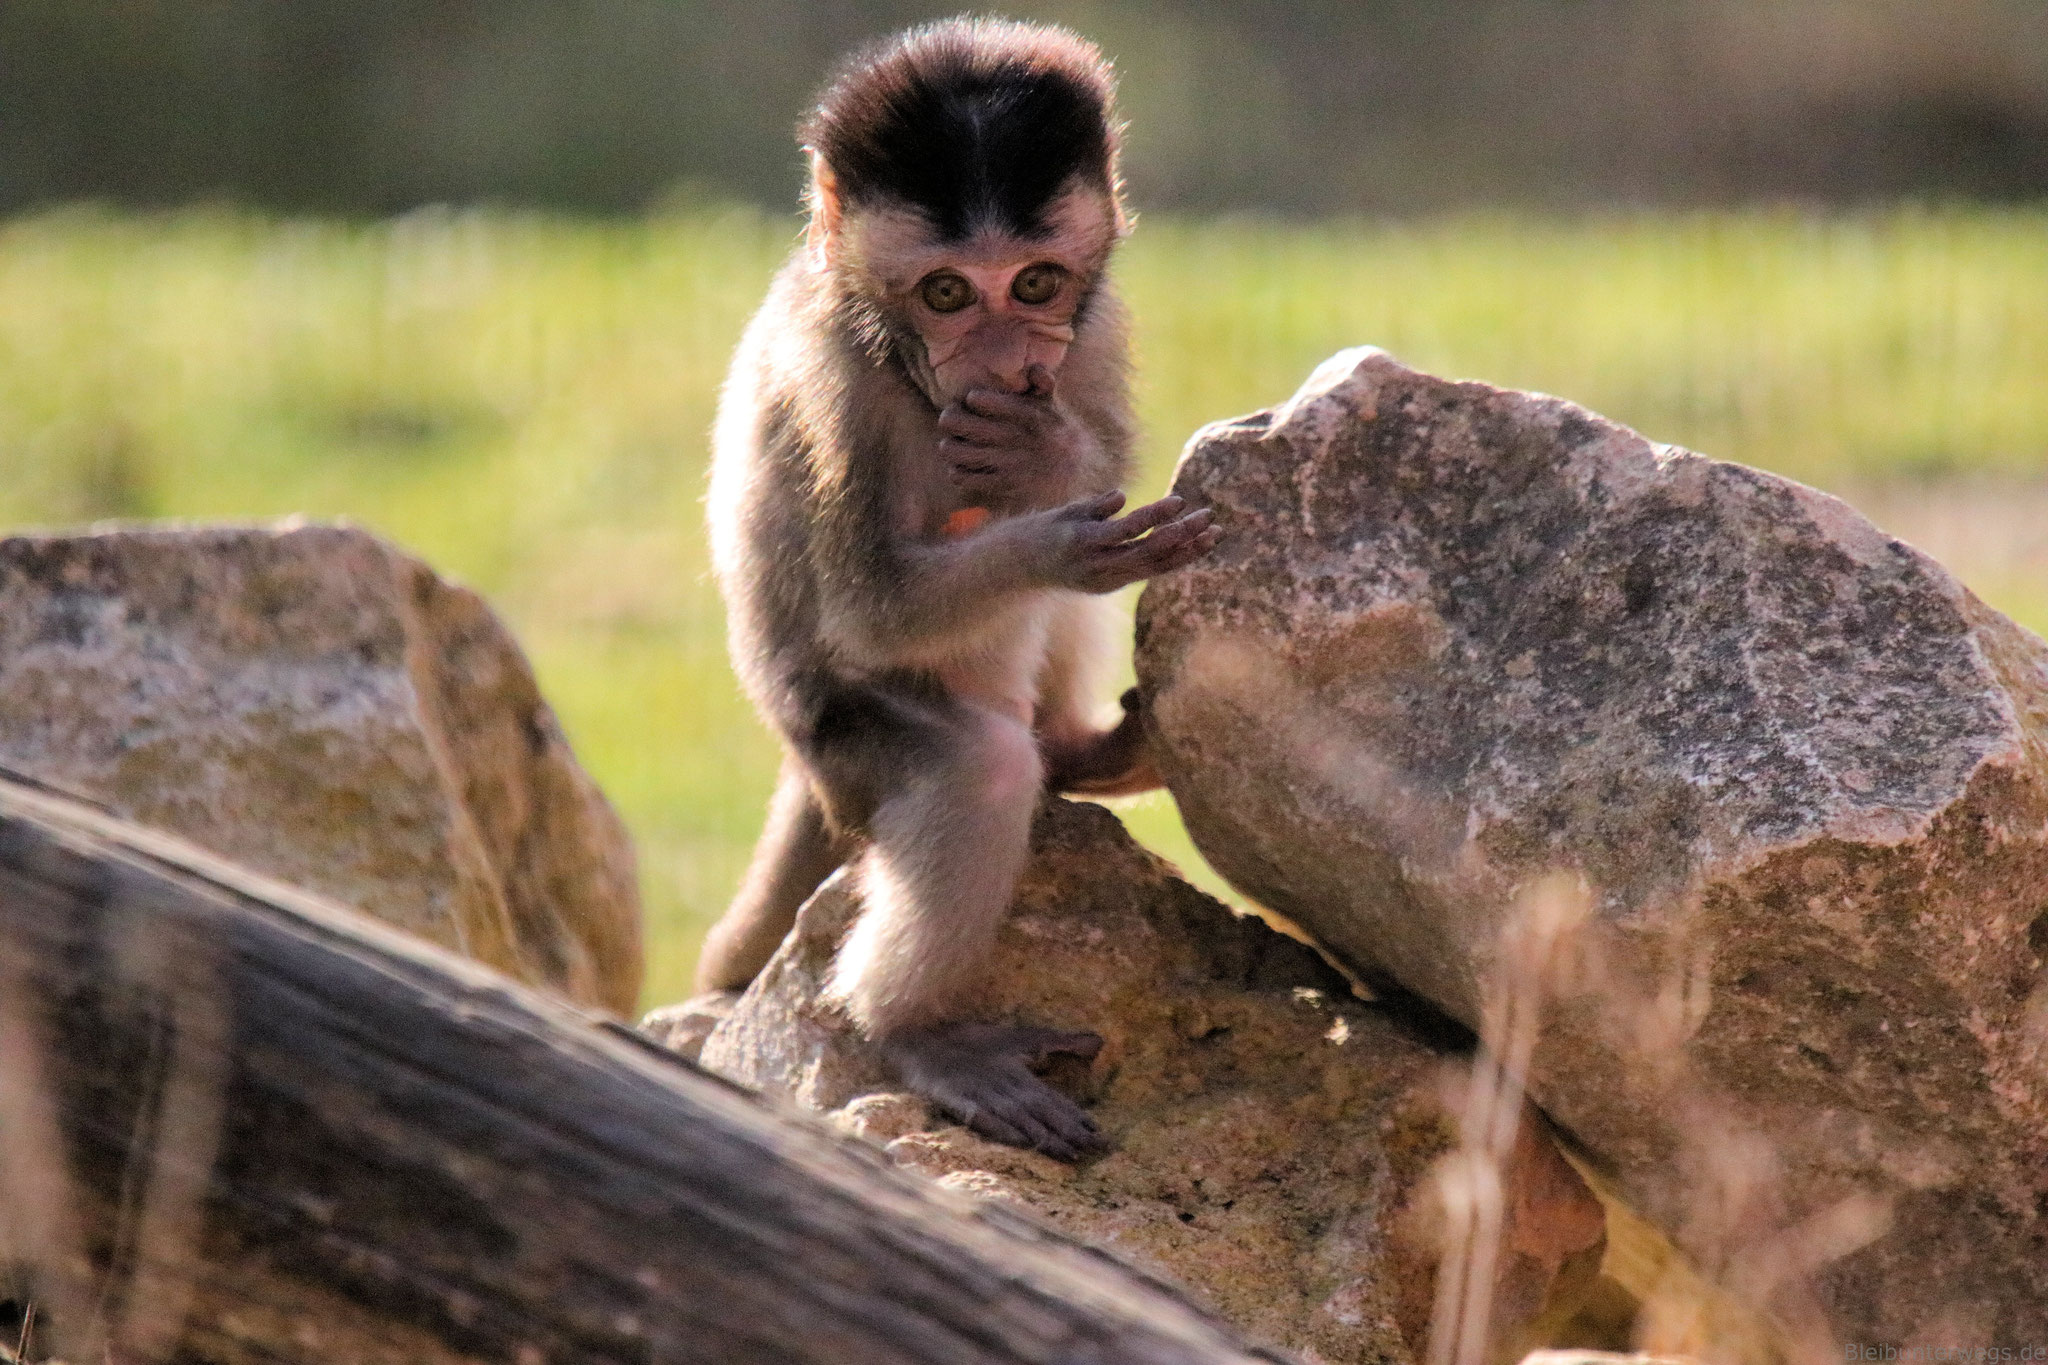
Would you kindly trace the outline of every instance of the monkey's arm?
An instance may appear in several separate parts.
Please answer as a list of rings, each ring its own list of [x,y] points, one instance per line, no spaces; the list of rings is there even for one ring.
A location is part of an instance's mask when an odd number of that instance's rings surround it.
[[[1055,587],[1101,594],[1182,566],[1213,547],[1217,535],[1208,508],[1187,512],[1181,499],[1171,496],[1117,517],[1124,496],[1114,491],[1047,510],[993,521],[964,539],[931,541],[902,540],[887,548],[889,562],[859,580],[837,584],[856,645],[894,661],[987,624],[990,612],[1023,593]]]

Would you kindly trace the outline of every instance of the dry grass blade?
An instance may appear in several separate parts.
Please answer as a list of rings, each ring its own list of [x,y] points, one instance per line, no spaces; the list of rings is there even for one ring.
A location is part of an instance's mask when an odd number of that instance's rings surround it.
[[[1554,874],[1524,891],[1504,934],[1483,1011],[1480,1047],[1467,1090],[1460,1149],[1452,1156],[1440,1186],[1445,1203],[1446,1227],[1429,1342],[1429,1365],[1484,1365],[1493,1355],[1492,1316],[1503,1221],[1503,1171],[1515,1143],[1526,1095],[1526,1079],[1538,1038],[1545,1002],[1558,994],[1574,940],[1590,911],[1590,897],[1581,879]]]

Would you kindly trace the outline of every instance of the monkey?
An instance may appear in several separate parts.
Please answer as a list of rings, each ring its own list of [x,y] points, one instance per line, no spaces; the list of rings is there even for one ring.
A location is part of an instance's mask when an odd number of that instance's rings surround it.
[[[826,990],[906,1085],[986,1137],[1072,1160],[1104,1143],[1086,1110],[1033,1073],[1055,1052],[1093,1058],[1102,1040],[1089,1032],[963,1022],[1027,857],[1029,828],[1042,788],[1109,795],[1155,787],[1134,697],[1114,725],[1098,726],[1091,708],[1113,656],[1103,594],[1188,564],[1219,542],[1211,512],[1171,496],[1125,513],[1122,492],[1133,436],[1124,312],[1104,272],[1127,231],[1111,68],[1097,48],[1063,28],[964,17],[913,29],[844,63],[798,130],[809,167],[806,228],[740,340],[718,406],[707,517],[736,673],[786,754],[763,832],[733,904],[708,936],[697,973],[700,990],[743,988],[765,965],[811,892],[844,863],[855,865],[864,905],[833,959]]]

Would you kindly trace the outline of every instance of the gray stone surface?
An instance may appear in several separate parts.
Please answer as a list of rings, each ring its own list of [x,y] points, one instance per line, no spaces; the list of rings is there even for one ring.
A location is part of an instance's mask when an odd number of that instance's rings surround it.
[[[339,526],[126,529],[0,539],[0,766],[172,832],[260,872],[315,891],[581,1002],[631,1015],[642,975],[640,910],[631,844],[621,823],[571,754],[518,646],[480,598],[366,533]]]
[[[1621,1190],[1726,1284],[1774,1307],[1811,1341],[2048,1341],[2048,648],[1836,499],[1771,475],[1660,445],[1559,399],[1437,379],[1364,349],[1334,356],[1283,407],[1199,432],[1182,456],[1173,491],[1216,508],[1228,538],[1211,558],[1149,585],[1140,604],[1138,670],[1165,776],[1198,846],[1224,876],[1359,968],[1393,977],[1474,1026],[1508,972],[1498,948],[1519,890],[1553,868],[1582,874],[1595,892],[1572,987],[1546,1009],[1532,1093],[1610,1169]]]

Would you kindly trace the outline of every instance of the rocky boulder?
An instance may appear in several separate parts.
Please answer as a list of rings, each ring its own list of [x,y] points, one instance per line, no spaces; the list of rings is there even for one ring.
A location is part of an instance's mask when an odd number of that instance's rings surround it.
[[[627,1014],[634,1009],[642,971],[640,913],[631,846],[621,823],[574,759],[515,642],[479,598],[364,532],[340,527],[285,526],[272,528],[133,529],[0,539],[0,767],[190,839],[250,868],[312,890],[583,1003]]]
[[[896,1090],[844,1019],[820,1001],[833,949],[861,906],[858,877],[842,871],[813,897],[775,958],[702,1043],[702,1064],[743,1083],[774,1090],[881,1144],[899,1164],[966,1191],[1030,1208],[1064,1230],[1190,1286],[1242,1328],[1322,1361],[1411,1361],[1430,1320],[1440,1248],[1443,1159],[1458,1142],[1455,1082],[1465,1069],[1387,1010],[1353,999],[1344,980],[1308,949],[1199,893],[1129,839],[1113,815],[1096,805],[1049,801],[1035,826],[1031,863],[1001,935],[981,1018],[1097,1030],[1106,1043],[1091,1067],[1073,1059],[1053,1079],[1087,1098],[1113,1149],[1074,1166],[983,1141]],[[1534,1324],[1559,1320],[1593,1284],[1605,1239],[1602,1209],[1530,1113],[1504,1166],[1505,1211],[1491,1312],[1496,1341],[1523,1344]],[[692,1005],[661,1013],[685,1041],[698,1037],[714,1006]]]
[[[1164,774],[1196,843],[1224,877],[1362,971],[1395,978],[1477,1028],[1512,966],[1501,947],[1526,885],[1561,868],[1593,889],[1573,986],[1552,993],[1531,1068],[1531,1093],[1609,1169],[1622,1192],[1724,1283],[1773,1308],[1812,1343],[2048,1340],[2048,645],[1980,603],[1940,566],[1827,495],[1777,477],[1659,444],[1555,398],[1433,378],[1365,349],[1335,356],[1283,407],[1203,430],[1183,453],[1172,491],[1215,508],[1228,536],[1214,556],[1149,585],[1140,604],[1138,672]]]

